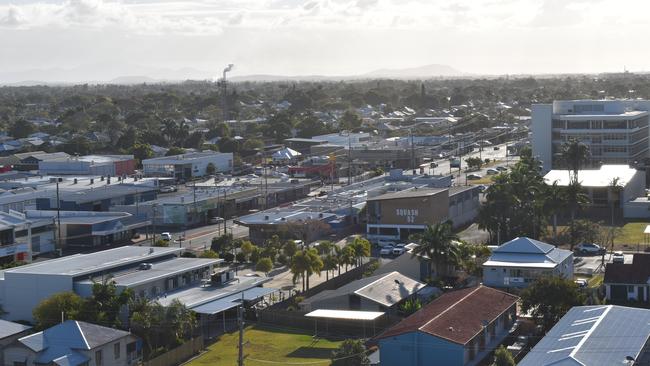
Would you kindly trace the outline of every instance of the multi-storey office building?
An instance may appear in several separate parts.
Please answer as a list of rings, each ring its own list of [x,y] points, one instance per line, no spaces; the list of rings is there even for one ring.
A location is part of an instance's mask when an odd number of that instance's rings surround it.
[[[533,155],[537,156],[543,163],[544,171],[561,167],[561,153],[562,145],[570,139],[577,139],[589,146],[590,150],[589,165],[614,164],[634,164],[641,161],[648,156],[649,146],[649,134],[648,125],[649,119],[650,101],[644,100],[575,100],[571,101],[555,101],[551,104],[538,104],[532,106],[532,135]]]

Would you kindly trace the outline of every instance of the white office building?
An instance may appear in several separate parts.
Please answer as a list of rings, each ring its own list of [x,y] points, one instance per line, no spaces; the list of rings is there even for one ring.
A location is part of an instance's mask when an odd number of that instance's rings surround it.
[[[532,106],[532,141],[533,155],[538,157],[543,163],[543,170],[547,171],[561,166],[559,160],[562,145],[571,138],[577,139],[589,146],[590,150],[590,160],[589,165],[614,164],[633,164],[641,161],[648,156],[649,142],[648,123],[649,119],[650,101],[644,100],[574,100],[572,101],[555,101],[551,104],[537,104]]]

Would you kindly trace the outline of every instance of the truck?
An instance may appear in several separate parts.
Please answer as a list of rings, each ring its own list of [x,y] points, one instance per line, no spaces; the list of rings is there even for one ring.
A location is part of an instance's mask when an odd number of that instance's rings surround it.
[[[461,166],[461,162],[460,158],[456,157],[453,157],[449,159],[451,169],[452,168],[460,168]]]

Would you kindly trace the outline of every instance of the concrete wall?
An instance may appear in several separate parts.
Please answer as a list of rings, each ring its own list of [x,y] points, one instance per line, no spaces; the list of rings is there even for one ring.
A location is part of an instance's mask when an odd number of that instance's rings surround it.
[[[70,276],[54,275],[42,275],[21,273],[5,272],[5,279],[2,286],[3,290],[0,294],[0,301],[3,305],[4,310],[9,313],[4,318],[11,321],[23,320],[33,322],[32,310],[43,300],[54,294],[73,290],[72,280]]]
[[[552,136],[551,132],[552,128],[552,120],[553,106],[550,104],[536,104],[532,106],[532,121],[531,125],[532,133],[532,150],[533,156],[537,156],[543,163],[543,171],[548,171],[552,169]]]

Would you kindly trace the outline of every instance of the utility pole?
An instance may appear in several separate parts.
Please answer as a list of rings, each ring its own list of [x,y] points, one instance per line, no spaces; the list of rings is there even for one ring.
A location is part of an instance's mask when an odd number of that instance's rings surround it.
[[[155,203],[153,204],[152,205],[152,221],[153,231],[152,242],[152,246],[155,245],[156,239],[156,216],[157,204]]]
[[[226,234],[227,226],[226,210],[227,194],[227,188],[224,188],[224,199],[222,207],[223,209],[223,213],[224,231],[224,235]]]
[[[59,184],[62,180],[62,178],[58,177],[56,179],[56,188],[57,210],[57,249],[62,251],[61,238],[61,227],[60,216],[61,204],[59,192]],[[59,256],[61,253],[60,251]]]
[[[351,145],[350,132],[348,132],[348,185],[352,184],[351,183],[352,170],[351,148]]]
[[[238,308],[239,331],[238,354],[238,366],[244,366],[244,357],[243,350],[244,344],[243,340],[244,330],[244,293],[242,290],[242,299],[241,304]]]
[[[416,166],[415,161],[414,139],[413,135],[412,130],[409,130],[410,137],[411,151],[411,168],[413,172],[413,175],[415,175]]]

